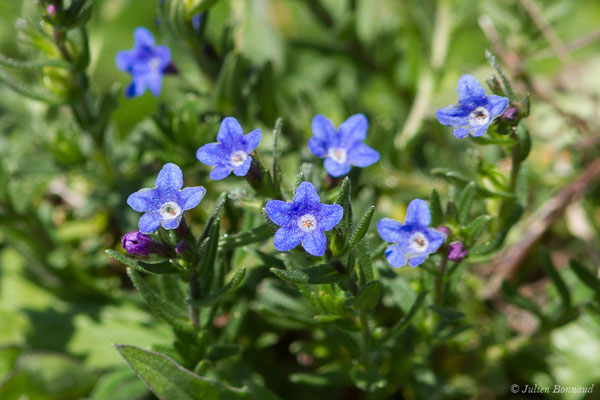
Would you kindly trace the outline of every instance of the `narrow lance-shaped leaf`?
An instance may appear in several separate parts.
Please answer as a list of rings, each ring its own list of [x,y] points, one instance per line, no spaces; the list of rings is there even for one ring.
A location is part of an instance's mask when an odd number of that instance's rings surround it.
[[[431,216],[431,226],[435,227],[439,226],[442,222],[442,218],[443,214],[442,208],[439,196],[436,190],[432,189],[429,196],[429,204]]]
[[[345,229],[346,233],[352,231],[353,219],[351,203],[351,184],[350,180],[347,176],[343,181],[339,190],[339,192],[335,202],[335,204],[338,204],[342,206],[344,211],[341,226]]]
[[[581,282],[593,290],[600,296],[600,280],[585,266],[575,259],[571,259],[568,264],[571,268],[579,278]]]
[[[463,190],[460,195],[457,203],[458,213],[458,219],[461,224],[466,224],[468,220],[471,209],[476,192],[476,185],[474,182],[470,182]]]
[[[358,274],[359,284],[361,287],[365,285],[373,280],[373,275],[372,256],[370,251],[369,244],[367,240],[363,240],[357,245],[358,263],[359,272]]]
[[[480,215],[472,222],[465,228],[465,245],[468,247],[472,245],[477,239],[489,224],[492,219],[489,215]]]
[[[549,277],[552,281],[556,288],[561,298],[563,303],[563,307],[566,309],[570,308],[571,302],[571,298],[569,290],[567,286],[564,281],[555,267],[553,262],[548,251],[545,248],[542,252],[542,266],[544,270]]]
[[[281,153],[279,148],[279,144],[280,140],[283,122],[283,120],[280,116],[275,122],[275,126],[273,132],[273,161],[272,172],[273,176],[272,178],[275,189],[281,194],[281,182],[282,178],[281,165]]]
[[[499,65],[496,60],[495,56],[488,50],[486,50],[485,55],[489,63],[495,70],[498,74],[502,82],[504,91],[508,98],[512,101],[516,99],[514,92],[510,83],[504,72]]]
[[[260,226],[244,232],[240,232],[235,234],[223,237],[219,242],[219,246],[224,250],[229,250],[246,245],[264,241],[273,235],[273,230],[267,223]]]
[[[376,306],[381,296],[382,292],[382,287],[380,281],[372,281],[367,284],[359,293],[357,297],[350,302],[348,304],[358,311],[371,309]]]
[[[409,311],[404,317],[404,318],[397,323],[381,340],[380,344],[383,344],[389,340],[398,336],[403,329],[409,324],[419,310],[421,308],[428,293],[427,291],[421,291]]]
[[[526,165],[521,165],[520,169],[517,176],[515,184],[515,198],[518,204],[524,208],[528,205],[528,169]]]
[[[372,218],[375,210],[375,206],[371,206],[361,217],[349,240],[348,247],[352,248],[357,245],[359,241],[363,239],[367,232]]]
[[[159,399],[178,400],[218,400],[251,399],[246,389],[239,389],[228,386],[218,381],[199,376],[186,369],[170,358],[160,353],[155,352],[128,345],[115,345],[117,350],[139,377]]]
[[[143,262],[143,261],[134,259],[114,250],[108,249],[105,253],[116,260],[140,272],[159,275],[162,274],[168,274],[181,273],[182,271],[169,261],[165,260],[154,263]]]
[[[521,122],[517,128],[517,133],[520,143],[520,155],[521,161],[525,160],[528,156],[530,152],[531,148],[531,139],[529,131],[525,123]]]
[[[134,285],[148,305],[157,315],[173,327],[181,331],[191,331],[192,327],[187,321],[187,316],[184,310],[161,296],[158,291],[151,287],[136,271],[128,267],[127,272]]]
[[[234,290],[239,287],[243,280],[246,274],[246,268],[242,266],[235,274],[227,285],[213,293],[201,299],[187,299],[186,302],[191,305],[198,307],[205,307],[214,305],[218,301],[220,300],[222,296]]]

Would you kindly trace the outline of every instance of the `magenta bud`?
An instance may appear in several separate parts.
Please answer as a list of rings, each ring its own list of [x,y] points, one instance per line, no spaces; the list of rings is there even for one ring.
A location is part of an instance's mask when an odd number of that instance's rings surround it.
[[[454,262],[458,262],[464,259],[468,255],[468,251],[462,242],[458,241],[453,241],[455,242],[450,243],[448,247],[448,259]]]
[[[49,4],[46,8],[47,13],[51,16],[53,17],[56,16],[57,12],[56,6],[53,4]]]
[[[180,241],[176,246],[175,250],[177,255],[182,256],[188,255],[191,250],[191,248],[186,241]]]
[[[450,236],[451,232],[449,228],[445,226],[440,226],[436,228],[439,231],[443,233],[447,236]]]
[[[512,106],[508,106],[504,112],[501,117],[504,120],[509,121],[513,121],[517,120],[520,114],[520,112],[519,108]]]
[[[138,231],[134,231],[126,234],[122,238],[122,246],[130,255],[145,256],[154,253],[164,255],[168,255],[168,248],[164,244],[156,242],[146,235]]]

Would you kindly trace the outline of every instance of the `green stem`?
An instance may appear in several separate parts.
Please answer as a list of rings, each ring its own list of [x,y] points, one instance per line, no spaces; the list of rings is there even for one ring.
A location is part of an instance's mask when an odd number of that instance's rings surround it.
[[[444,279],[448,261],[447,257],[443,257],[440,266],[439,274],[435,277],[434,298],[434,305],[438,307],[442,305],[442,292]]]

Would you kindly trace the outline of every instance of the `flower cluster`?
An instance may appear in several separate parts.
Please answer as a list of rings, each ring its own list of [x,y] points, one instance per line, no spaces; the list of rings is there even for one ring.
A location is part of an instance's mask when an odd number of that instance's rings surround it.
[[[178,228],[185,211],[197,207],[207,191],[202,186],[183,188],[182,171],[174,163],[164,165],[157,178],[155,188],[141,190],[129,196],[127,202],[135,211],[144,212],[139,221],[139,232],[133,232],[123,237],[123,247],[132,254],[145,255],[158,248],[148,235],[162,226],[165,230]],[[312,256],[323,256],[327,248],[327,238],[324,232],[332,230],[343,218],[343,208],[339,205],[322,204],[314,184],[303,181],[298,187],[292,201],[269,200],[264,208],[270,220],[280,227],[274,235],[273,244],[278,251],[290,251],[300,244]],[[367,167],[379,161],[379,153],[364,143],[368,128],[367,118],[361,113],[350,117],[337,128],[325,116],[317,115],[312,120],[312,136],[307,144],[314,156],[324,158],[324,168],[333,178],[348,174],[352,166]],[[422,264],[429,255],[437,251],[445,242],[448,232],[446,227],[430,228],[431,216],[427,203],[419,198],[409,203],[404,224],[385,217],[377,223],[377,230],[382,239],[392,244],[384,252],[391,267],[402,267],[408,263],[414,267]],[[453,127],[455,136],[460,139],[470,135],[477,137],[484,134],[492,122],[504,112],[508,105],[508,98],[494,95],[486,96],[483,88],[475,78],[465,74],[458,82],[458,104],[439,109],[435,115],[441,123]],[[196,152],[197,160],[213,168],[209,176],[213,180],[221,180],[232,174],[246,177],[254,161],[252,155],[262,139],[261,129],[256,129],[246,134],[235,118],[227,116],[221,123],[217,136],[217,142],[204,144]],[[126,90],[127,96],[140,96],[148,87],[155,96],[160,93],[162,77],[171,60],[170,50],[164,46],[156,46],[152,34],[144,28],[136,28],[134,49],[120,52],[116,59],[119,68],[132,74],[133,82]],[[467,251],[462,243],[455,241],[448,248],[448,259],[457,262],[466,257]],[[181,242],[177,254],[185,254],[185,243]]]

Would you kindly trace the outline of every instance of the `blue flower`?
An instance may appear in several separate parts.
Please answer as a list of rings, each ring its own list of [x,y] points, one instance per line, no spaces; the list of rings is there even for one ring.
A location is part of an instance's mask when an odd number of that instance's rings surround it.
[[[154,96],[158,96],[161,92],[162,80],[165,71],[169,66],[171,62],[171,52],[166,46],[162,45],[156,46],[154,37],[150,31],[143,27],[137,27],[134,32],[134,49],[121,51],[116,55],[116,64],[119,69],[132,75],[133,81],[125,90],[125,95],[130,98],[141,96],[147,88],[151,91]]]
[[[485,134],[491,123],[504,112],[509,102],[507,98],[495,95],[486,96],[485,91],[481,84],[472,75],[464,75],[459,79],[457,90],[459,104],[448,106],[437,110],[436,117],[441,124],[453,127],[453,133],[456,138],[461,139],[470,134],[475,137],[479,137]]]
[[[428,226],[431,220],[431,215],[428,207],[425,201],[420,199],[415,199],[409,203],[404,224],[392,219],[386,218],[381,219],[377,225],[377,230],[381,238],[386,241],[393,243],[385,251],[386,258],[391,266],[395,268],[405,266],[408,261],[413,268],[423,263],[429,254],[433,253],[444,243],[446,236],[441,232]]]
[[[309,149],[316,157],[325,158],[324,166],[329,175],[337,177],[347,174],[350,170],[352,166],[357,166],[362,168],[370,166],[379,160],[379,153],[370,147],[361,142],[365,140],[368,127],[368,122],[365,116],[361,114],[357,114],[350,117],[340,125],[337,131],[330,120],[321,115],[315,116],[312,121],[312,126],[313,136],[309,141]]]
[[[341,221],[343,214],[343,208],[339,205],[320,204],[320,198],[313,184],[309,182],[302,182],[298,187],[292,203],[276,200],[270,200],[265,207],[268,217],[276,224],[281,226],[275,234],[273,243],[276,249],[280,251],[289,251],[301,243],[305,250],[313,256],[321,256],[325,253],[327,240],[323,231],[328,231],[332,229]]]
[[[156,231],[161,224],[164,229],[174,229],[178,227],[185,211],[193,208],[197,206],[205,195],[206,190],[203,186],[192,187],[188,187],[181,190],[183,183],[182,171],[178,166],[172,163],[168,163],[163,166],[155,182],[156,187],[151,189],[149,188],[142,189],[130,195],[127,200],[127,204],[132,207],[135,211],[144,212],[139,221],[139,230],[146,235]]]
[[[261,140],[261,133],[260,129],[256,129],[245,135],[243,129],[235,118],[231,117],[227,117],[221,123],[217,137],[217,143],[208,143],[198,149],[196,155],[197,159],[204,164],[215,167],[210,174],[210,178],[214,180],[220,180],[226,178],[232,172],[238,176],[246,176],[251,165],[252,158],[249,154],[257,147]]]

